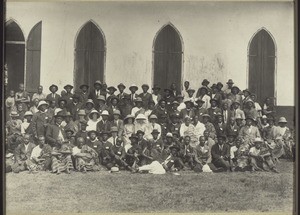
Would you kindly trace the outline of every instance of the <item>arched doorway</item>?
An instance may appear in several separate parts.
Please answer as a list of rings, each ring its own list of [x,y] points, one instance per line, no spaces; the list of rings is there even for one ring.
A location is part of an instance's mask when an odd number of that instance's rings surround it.
[[[29,92],[35,92],[37,88],[40,84],[40,75],[41,55],[41,39],[42,25],[42,21],[41,21],[35,25],[30,32],[28,37],[26,51],[26,90]]]
[[[154,56],[154,75],[153,82],[162,88],[162,89],[170,87],[171,83],[175,83],[177,87],[177,90],[181,90],[182,72],[182,68],[183,52],[181,36],[172,24],[168,24],[161,29],[157,34],[154,40],[153,50]]]
[[[253,37],[250,42],[248,53],[249,61],[249,80],[248,82],[249,90],[257,95],[257,100],[261,105],[264,101],[266,97],[275,97],[275,70],[276,50],[274,41],[270,34],[264,29],[260,29]]]
[[[77,36],[75,46],[74,79],[74,85],[76,90],[80,85],[84,83],[89,84],[91,87],[96,80],[101,80],[103,83],[104,76],[105,54],[106,51],[104,34],[102,32],[93,22],[94,21],[89,21],[82,27]]]
[[[5,31],[5,63],[7,66],[8,79],[7,86],[6,90],[13,90],[17,91],[19,83],[23,83],[24,81],[25,53],[25,39],[22,31],[18,24],[13,20],[9,20],[6,24]]]

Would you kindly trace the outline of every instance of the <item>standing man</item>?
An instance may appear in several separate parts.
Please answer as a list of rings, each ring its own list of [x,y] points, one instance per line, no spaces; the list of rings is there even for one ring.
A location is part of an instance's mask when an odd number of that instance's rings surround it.
[[[48,125],[52,120],[51,112],[50,114],[47,110],[48,106],[49,106],[47,102],[43,101],[40,101],[37,107],[39,111],[33,116],[32,121],[32,126],[33,134],[36,139],[39,137],[37,136],[44,136],[46,132],[46,129]]]
[[[148,92],[149,86],[148,84],[143,84],[142,87],[143,92],[138,96],[142,99],[143,103],[143,106],[146,111],[148,108],[149,101],[150,103],[152,100],[152,95]]]
[[[89,96],[89,91],[88,93],[89,86],[86,84],[81,84],[83,85],[79,85],[81,86],[79,87],[81,91],[80,90],[79,97],[80,97],[79,101],[82,105],[81,108],[83,108],[83,107],[87,101]]]
[[[232,79],[229,79],[226,84],[227,84],[227,89],[224,90],[224,92],[226,96],[231,93],[231,89],[232,89],[234,83]]]
[[[156,106],[157,106],[159,101],[160,101],[162,97],[160,93],[161,88],[157,85],[154,85],[152,89],[153,93],[152,94],[152,98]]]
[[[27,91],[25,91],[25,88],[23,83],[20,83],[19,86],[19,91],[15,93],[15,102],[17,107],[20,104],[22,104],[23,109],[26,111],[30,108],[28,106],[30,102],[30,97]]]
[[[98,81],[95,81],[94,86],[94,90],[90,92],[89,97],[89,99],[92,99],[94,103],[98,102],[96,101],[97,97],[101,95],[101,92],[102,84],[100,80],[96,80]]]
[[[138,88],[135,84],[133,84],[129,87],[130,93],[131,91],[130,95],[130,99],[131,105],[134,105],[134,100],[138,97],[140,96],[135,92],[139,89]]]
[[[58,90],[58,86],[53,84],[49,87],[49,89],[51,93],[47,95],[46,100],[51,101],[55,101],[56,104],[58,104],[58,100],[60,99],[60,95],[56,93]]]

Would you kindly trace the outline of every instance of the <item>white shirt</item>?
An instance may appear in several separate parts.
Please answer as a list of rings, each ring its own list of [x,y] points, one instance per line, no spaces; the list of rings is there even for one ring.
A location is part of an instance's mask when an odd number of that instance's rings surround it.
[[[34,147],[31,154],[30,159],[34,158],[38,158],[41,154],[42,148],[41,149],[39,145],[35,147]],[[26,144],[25,147],[25,148],[27,152]]]
[[[177,108],[178,111],[182,111],[181,110],[186,108],[186,106],[184,102],[182,102],[182,104],[181,102]]]
[[[81,148],[80,150],[76,145],[74,148],[73,146],[72,153],[73,156],[81,152]]]
[[[24,120],[24,121],[21,125],[21,134],[25,134],[26,132],[25,131],[28,127],[30,124],[29,122],[28,124],[28,122]]]
[[[158,96],[154,94],[152,94],[152,98],[156,106],[158,103]]]
[[[231,159],[235,158],[235,157],[234,153],[239,149],[235,146],[232,146],[230,149],[230,157]]]
[[[95,130],[96,132],[97,126],[98,121],[99,123],[99,119],[96,121],[94,121],[90,119],[88,122],[88,125],[86,129],[88,131]]]
[[[147,165],[146,165],[139,167],[139,170],[143,170],[147,171],[151,174],[165,174],[166,172],[162,165],[157,161],[153,161],[151,164]]]
[[[198,122],[194,127],[194,134],[197,136],[198,140],[200,136],[203,136],[203,134],[206,129],[205,125],[202,123],[198,121]]]
[[[131,115],[136,116],[136,113],[141,109],[143,108],[141,107],[142,108],[135,107],[133,109],[132,107]]]
[[[260,151],[261,150],[254,147],[253,147],[249,150],[249,154],[250,153],[256,156],[259,155]]]

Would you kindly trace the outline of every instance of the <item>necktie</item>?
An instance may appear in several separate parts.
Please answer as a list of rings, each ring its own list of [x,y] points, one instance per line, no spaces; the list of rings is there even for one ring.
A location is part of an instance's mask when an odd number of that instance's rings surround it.
[[[52,94],[52,97],[55,98],[55,94]]]

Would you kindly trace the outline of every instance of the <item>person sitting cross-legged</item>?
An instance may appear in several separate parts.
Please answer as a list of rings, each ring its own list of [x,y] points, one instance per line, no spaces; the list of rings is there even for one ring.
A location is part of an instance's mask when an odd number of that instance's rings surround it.
[[[13,172],[15,173],[19,173],[20,171],[24,171],[28,169],[27,162],[27,160],[29,160],[31,156],[32,151],[36,145],[32,142],[30,141],[30,137],[31,138],[29,134],[25,134],[23,138],[22,137],[22,142],[19,144],[15,150],[15,156],[14,154],[15,159],[15,163],[11,166]]]
[[[45,137],[43,136],[39,136],[38,139],[38,145],[35,147],[33,149],[29,160],[26,161],[27,166],[30,172],[35,173],[39,171],[43,171],[50,170],[51,166],[51,154],[52,150],[51,146],[46,143],[45,141]]]
[[[255,138],[254,142],[254,146],[250,148],[249,152],[250,160],[250,164],[252,168],[252,171],[268,171],[268,169],[269,167],[271,171],[278,173],[278,172],[273,161],[271,157],[271,153],[269,151],[267,147],[263,146],[263,140],[260,138]]]
[[[169,147],[169,155],[162,163],[162,165],[166,171],[174,172],[175,171],[179,171],[186,168],[181,158],[180,157],[180,147],[176,145],[173,145]]]
[[[72,151],[72,155],[75,159],[75,166],[77,171],[81,171],[84,173],[86,173],[88,171],[99,171],[100,169],[99,164],[100,166],[99,160],[98,153],[92,148],[86,144],[85,145],[85,141],[83,137],[78,137],[76,140],[76,145],[78,145],[74,147]]]
[[[249,146],[247,143],[243,143],[243,142],[242,138],[238,137],[234,142],[234,144],[230,149],[230,162],[233,170],[235,171],[239,171],[243,172],[246,171],[250,169],[249,158]]]

